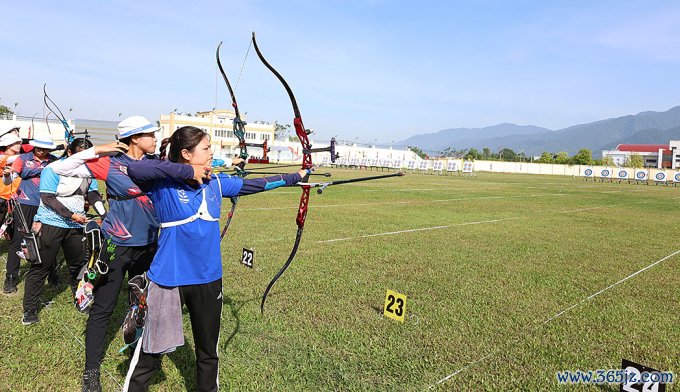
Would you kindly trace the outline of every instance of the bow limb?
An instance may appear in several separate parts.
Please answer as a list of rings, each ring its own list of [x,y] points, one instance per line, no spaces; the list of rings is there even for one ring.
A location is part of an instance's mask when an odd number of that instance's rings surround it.
[[[302,146],[303,156],[302,169],[310,169],[313,167],[311,155],[311,144],[308,137],[308,133],[304,127],[298,104],[292,91],[288,84],[278,71],[269,64],[260,51],[256,41],[255,33],[253,31],[252,42],[258,56],[262,63],[274,74],[284,87],[290,99],[294,114],[294,128]],[[290,265],[294,259],[301,240],[307,215],[310,187],[302,186],[302,192],[296,222],[298,228],[295,243],[287,261],[269,283],[263,295],[261,302],[261,314],[264,310],[264,305],[268,294],[275,283],[283,274]],[[308,176],[304,176],[303,181],[307,181]]]
[[[47,108],[58,118],[65,130],[64,139],[67,144],[69,144],[73,141],[75,137],[74,131],[69,126],[63,113],[57,104],[51,98],[47,93],[46,88],[46,82],[43,87],[44,95],[44,103]],[[49,130],[49,123],[48,125],[48,132]],[[56,111],[54,110],[56,107]]]
[[[261,313],[263,313],[266,299],[268,294],[274,285],[288,268],[294,259],[300,244],[304,228],[304,219],[301,226],[298,220],[298,227],[295,242],[287,261],[285,263],[276,274],[269,283],[263,294],[261,302]],[[307,203],[309,198],[309,191],[310,187],[303,187],[303,195],[300,202],[300,211],[304,208],[304,215],[306,216]]]
[[[308,133],[305,129],[297,102],[293,93],[288,84],[278,71],[269,64],[260,51],[255,38],[255,32],[252,36],[252,41],[258,56],[262,62],[278,79],[284,87],[290,99],[294,113],[294,127],[303,149],[303,158],[302,169],[308,169],[312,168],[312,164],[311,153],[304,153],[304,151],[311,151],[311,143],[309,142]]]
[[[220,49],[223,42],[220,42],[216,51],[216,59],[219,70],[229,91],[232,102],[232,106],[235,114],[233,122],[233,131],[239,142],[239,148],[240,150],[239,157],[244,160],[242,163],[237,166],[237,171],[236,175],[242,178],[248,174],[244,170],[246,161],[248,157],[247,146],[245,139],[245,124],[240,117],[240,113],[233,89],[225,72],[221,63],[220,56]],[[236,206],[239,200],[238,196],[230,198],[232,206],[220,237],[220,241],[224,238],[230,226]]]
[[[31,126],[30,131],[28,134],[28,139],[30,140],[35,132],[35,130],[34,119],[36,115],[34,114],[31,120]]]

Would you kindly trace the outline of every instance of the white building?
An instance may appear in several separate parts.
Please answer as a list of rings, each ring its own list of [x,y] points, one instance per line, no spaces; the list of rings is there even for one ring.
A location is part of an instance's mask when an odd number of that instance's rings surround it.
[[[59,120],[52,118],[47,121],[42,117],[28,117],[15,115],[8,118],[0,119],[0,130],[16,126],[20,127],[20,136],[23,138],[29,138],[50,135],[57,145],[65,142],[65,128]],[[117,134],[117,127],[118,121],[105,121],[81,119],[67,120],[68,127],[76,133],[76,137],[83,137],[84,132],[87,131],[91,141],[96,144],[108,143],[114,141]]]
[[[630,159],[631,155],[639,155],[643,158],[643,167],[670,168],[680,167],[680,152],[676,153],[678,146],[680,146],[680,141],[670,141],[669,145],[657,144],[619,144],[615,150],[603,150],[602,153],[603,158],[612,158],[612,163],[616,166],[624,166]]]
[[[233,157],[239,153],[238,141],[233,132],[233,120],[235,113],[230,110],[217,110],[205,112],[199,112],[194,115],[180,113],[160,114],[160,129],[157,136],[160,141],[182,126],[195,126],[210,134],[215,158]],[[266,139],[270,150],[268,156],[271,162],[302,162],[302,149],[299,141],[274,140],[275,130],[274,125],[264,121],[254,121],[245,125],[245,138],[247,143],[262,144]],[[342,157],[349,159],[364,159],[415,161],[422,160],[415,153],[407,149],[396,149],[386,146],[379,146],[339,140],[335,151]],[[22,137],[50,134],[58,145],[64,141],[64,129],[60,121],[51,118],[47,123],[43,118],[35,117],[12,116],[6,119],[0,119],[0,129],[19,126]],[[110,121],[77,119],[67,121],[70,127],[80,134],[87,130],[94,145],[115,141],[118,121]],[[309,137],[313,148],[321,148],[329,146],[330,140],[316,140],[312,133]],[[248,147],[249,156],[263,157],[262,148]],[[330,157],[327,152],[313,154],[313,162],[321,162],[326,157]]]
[[[198,112],[194,115],[183,113],[162,114],[160,117],[161,139],[168,137],[176,130],[184,126],[193,126],[201,129],[210,135],[214,154],[216,158],[229,157],[239,154],[238,141],[233,131],[233,120],[236,113],[232,110],[212,110],[214,111]],[[255,121],[249,124],[243,116],[242,120],[246,122],[245,129],[245,139],[247,143],[261,144],[266,140],[270,145],[274,138],[274,125],[264,121]],[[260,157],[264,155],[261,148],[253,147],[248,147],[249,155]]]

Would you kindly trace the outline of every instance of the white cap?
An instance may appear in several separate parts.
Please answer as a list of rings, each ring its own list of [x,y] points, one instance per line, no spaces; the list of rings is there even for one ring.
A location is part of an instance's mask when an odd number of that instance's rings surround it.
[[[151,122],[145,118],[141,116],[132,116],[125,119],[118,124],[119,137],[122,139],[132,136],[136,134],[145,133],[151,133],[159,131],[160,128],[156,126],[156,124]]]
[[[2,128],[0,131],[0,136],[4,136],[4,135],[12,132],[15,131],[19,134],[20,126],[14,125],[10,125],[12,126]]]
[[[54,142],[51,136],[38,136],[29,142],[29,144],[35,147],[51,150],[53,150],[57,148],[57,146]]]
[[[8,132],[0,137],[0,147],[2,147],[9,146],[22,141],[22,139],[14,133],[12,132]]]

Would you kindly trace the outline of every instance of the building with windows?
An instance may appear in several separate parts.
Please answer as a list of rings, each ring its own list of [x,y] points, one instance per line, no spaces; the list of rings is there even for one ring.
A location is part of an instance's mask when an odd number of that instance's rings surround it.
[[[202,129],[210,135],[215,158],[232,157],[239,154],[238,141],[233,131],[233,120],[236,113],[232,110],[213,110],[204,112],[197,112],[196,114],[178,113],[162,114],[160,117],[161,139],[168,137],[176,130],[184,126],[193,126]],[[261,144],[266,140],[270,145],[274,138],[275,125],[262,121],[256,121],[249,123],[242,115],[242,120],[246,121],[245,130],[245,139],[247,143]],[[248,152],[253,157],[260,157],[264,155],[261,148],[248,146]]]
[[[177,129],[183,126],[195,126],[210,134],[214,157],[218,159],[237,155],[240,151],[238,147],[238,141],[233,132],[233,120],[235,113],[231,110],[214,110],[195,114],[179,113],[161,114],[158,122],[161,129],[157,134],[159,148],[161,139],[168,137]],[[275,141],[275,126],[265,121],[255,121],[245,125],[245,138],[247,143],[261,144],[266,140],[269,148],[268,159],[273,163],[284,163],[301,162],[303,157],[302,147],[299,141],[287,137]],[[362,159],[416,161],[421,159],[415,153],[407,148],[395,148],[391,145],[379,145],[368,143],[360,143],[355,139],[354,141],[344,140],[337,140],[336,150],[340,157],[347,159]],[[58,120],[50,119],[47,123],[44,118],[34,118],[15,115],[0,119],[0,130],[12,126],[20,126],[21,137],[50,134],[58,145],[64,140],[64,128]],[[70,127],[81,137],[86,130],[94,145],[113,142],[118,134],[117,125],[119,121],[108,121],[84,119],[67,120]],[[313,134],[308,137],[313,148],[323,148],[329,146],[330,140],[315,139]],[[327,152],[313,153],[313,162],[319,163],[329,160],[330,156]],[[248,153],[253,158],[258,158],[264,155],[261,148],[248,146]],[[291,128],[289,135],[295,137],[295,132]]]
[[[629,162],[632,155],[638,155],[642,157],[644,167],[665,168],[676,168],[680,167],[680,141],[670,141],[669,145],[659,144],[619,144],[615,150],[603,150],[602,153],[603,158],[611,158],[612,162],[615,166],[624,166]]]

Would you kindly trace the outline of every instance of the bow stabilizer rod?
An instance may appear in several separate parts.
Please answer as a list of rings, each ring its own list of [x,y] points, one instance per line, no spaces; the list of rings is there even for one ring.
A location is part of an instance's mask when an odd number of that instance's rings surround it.
[[[400,177],[406,174],[403,172],[394,173],[383,175],[358,178],[325,182],[314,183],[302,182],[296,184],[303,187],[318,188],[317,193],[321,195],[326,188],[333,185],[339,185],[357,182],[367,181],[387,178],[394,177]]]

